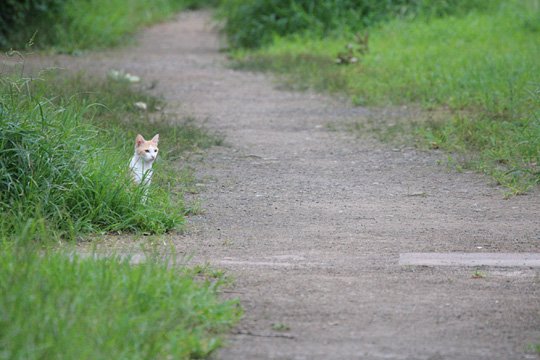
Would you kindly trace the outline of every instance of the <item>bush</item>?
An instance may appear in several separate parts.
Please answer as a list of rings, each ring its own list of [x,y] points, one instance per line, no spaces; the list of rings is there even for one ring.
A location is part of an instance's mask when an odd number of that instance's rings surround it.
[[[59,13],[65,0],[5,0],[0,3],[0,48],[6,48],[14,46],[15,43],[20,47],[30,40],[35,32],[39,29],[50,25],[50,24]],[[32,23],[34,26],[27,26]]]
[[[484,8],[492,5],[493,1],[483,0],[449,0],[443,1],[421,0],[392,0],[388,1],[370,0],[249,0],[223,0],[221,4],[218,17],[225,21],[224,30],[231,46],[236,47],[255,48],[268,43],[277,35],[282,36],[307,32],[319,36],[350,31],[358,31],[383,20],[398,16],[403,17],[420,15],[427,16],[439,16],[464,12],[478,8]]]

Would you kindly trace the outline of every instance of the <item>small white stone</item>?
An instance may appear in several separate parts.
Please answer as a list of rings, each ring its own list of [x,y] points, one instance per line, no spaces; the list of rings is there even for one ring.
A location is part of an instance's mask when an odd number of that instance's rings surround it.
[[[138,76],[127,73],[125,75],[125,79],[132,83],[135,83],[140,81],[140,77]]]
[[[144,111],[148,110],[147,109],[147,104],[143,102],[135,102],[134,105],[137,109]]]

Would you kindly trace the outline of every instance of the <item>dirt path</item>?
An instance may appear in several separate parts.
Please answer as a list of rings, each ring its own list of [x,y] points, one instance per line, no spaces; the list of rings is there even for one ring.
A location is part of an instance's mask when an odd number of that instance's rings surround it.
[[[450,172],[437,164],[437,154],[420,153],[412,149],[392,149],[375,141],[354,139],[348,134],[326,130],[329,123],[341,123],[365,116],[368,111],[325,96],[279,90],[266,76],[229,70],[206,13],[183,13],[176,21],[154,27],[141,35],[138,47],[94,55],[84,61],[87,65],[104,69],[120,67],[158,83],[157,92],[164,94],[171,107],[205,120],[208,127],[225,135],[228,146],[212,149],[203,162],[195,165],[205,189],[200,195],[205,214],[191,219],[188,234],[172,239],[178,252],[227,270],[237,279],[229,295],[240,299],[246,315],[225,349],[216,356],[221,359],[506,359],[536,358],[526,345],[540,342],[540,272],[529,268],[483,268],[484,277],[473,278],[474,269],[461,267],[415,267],[398,265],[400,252],[540,252],[540,203],[538,193],[504,200],[500,189],[490,186],[487,179],[475,174]]]

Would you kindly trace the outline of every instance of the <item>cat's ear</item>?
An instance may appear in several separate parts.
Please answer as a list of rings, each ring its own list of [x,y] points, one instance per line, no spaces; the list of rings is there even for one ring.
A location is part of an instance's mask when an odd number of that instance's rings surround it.
[[[152,138],[151,142],[157,145],[159,140],[159,134],[157,134]]]
[[[136,137],[135,142],[135,147],[138,147],[142,145],[145,141],[145,140],[142,135],[138,134]]]

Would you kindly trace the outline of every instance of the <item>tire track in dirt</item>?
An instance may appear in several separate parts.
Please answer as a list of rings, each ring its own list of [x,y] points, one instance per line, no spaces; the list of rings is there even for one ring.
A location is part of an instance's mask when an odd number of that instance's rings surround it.
[[[138,46],[91,55],[79,62],[79,66],[98,69],[121,68],[158,83],[156,91],[164,95],[173,111],[196,115],[208,127],[225,135],[228,146],[212,148],[202,162],[194,164],[205,189],[200,195],[205,214],[191,218],[187,235],[170,237],[179,253],[193,256],[193,262],[206,262],[225,269],[237,279],[234,287],[226,296],[239,297],[247,315],[217,357],[223,359],[500,359],[536,358],[525,347],[540,342],[540,308],[539,271],[534,269],[486,268],[484,278],[474,278],[472,268],[401,267],[397,264],[401,252],[540,252],[540,201],[537,193],[504,200],[500,190],[478,174],[450,172],[437,164],[438,155],[419,152],[410,148],[392,149],[373,140],[358,140],[346,133],[327,131],[327,123],[340,124],[367,116],[369,111],[323,95],[279,90],[267,76],[228,69],[225,56],[219,52],[219,42],[207,12],[182,13],[175,21],[155,26],[141,34]]]

